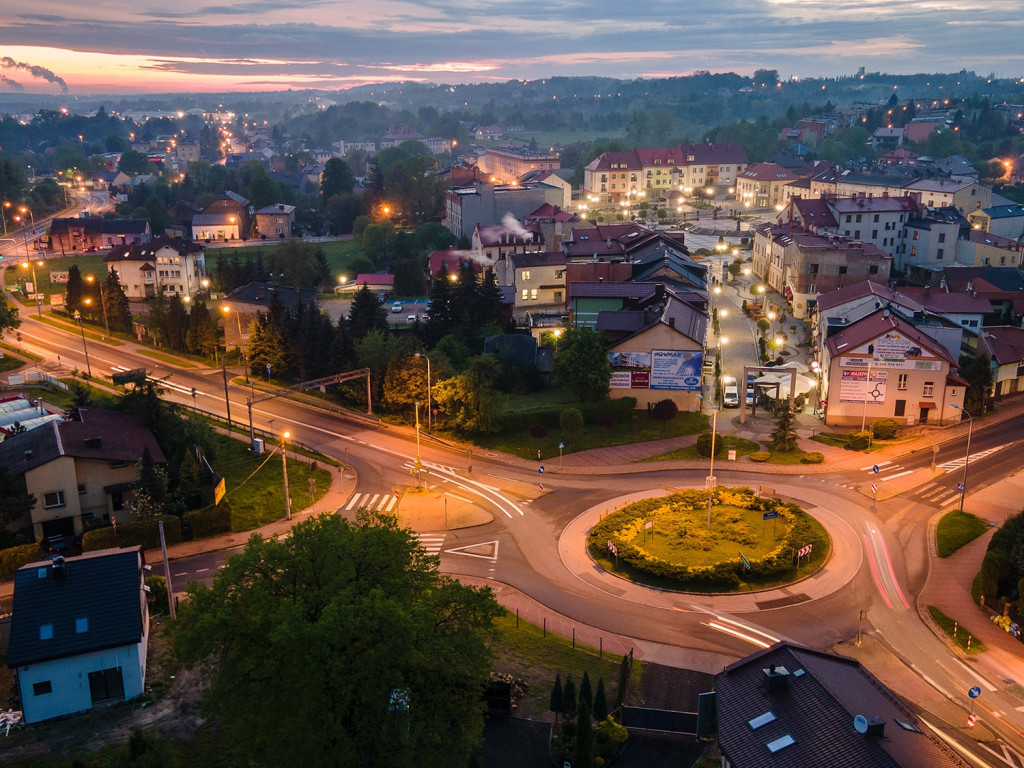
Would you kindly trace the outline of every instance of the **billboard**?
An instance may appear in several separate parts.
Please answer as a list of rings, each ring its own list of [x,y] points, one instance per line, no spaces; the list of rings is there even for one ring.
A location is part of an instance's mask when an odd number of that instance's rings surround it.
[[[650,389],[667,390],[700,391],[703,354],[701,350],[653,350],[651,354]]]
[[[868,372],[864,370],[843,370],[840,388],[840,402],[847,403],[865,403],[875,405],[884,403],[887,386],[887,372],[871,370],[870,386],[866,386]]]
[[[647,352],[616,351],[608,354],[613,371],[610,383],[610,389],[647,389],[650,385],[651,363],[651,354]]]

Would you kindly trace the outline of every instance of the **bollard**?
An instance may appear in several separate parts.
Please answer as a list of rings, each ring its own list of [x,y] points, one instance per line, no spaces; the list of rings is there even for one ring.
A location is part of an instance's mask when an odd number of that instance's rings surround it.
[[[575,627],[573,627],[572,632],[572,648],[575,649]]]
[[[954,624],[953,632],[953,636],[955,637],[957,636],[958,626],[958,622],[955,621]]]
[[[599,658],[603,658],[603,637],[602,635],[599,639]]]
[[[519,628],[519,609],[517,609],[516,612],[516,628]]]
[[[543,622],[543,637],[546,638],[546,617],[544,617]]]
[[[971,639],[972,639],[970,635],[968,635],[968,638],[966,648],[969,652],[971,645]]]

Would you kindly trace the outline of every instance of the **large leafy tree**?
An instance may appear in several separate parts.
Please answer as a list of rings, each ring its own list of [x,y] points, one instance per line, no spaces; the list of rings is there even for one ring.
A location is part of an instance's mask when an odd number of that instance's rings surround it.
[[[500,364],[493,355],[480,355],[471,359],[465,372],[435,385],[432,389],[435,406],[454,429],[466,433],[484,434],[499,431],[501,424],[501,415],[504,399],[495,384],[503,372]]]
[[[581,401],[597,401],[607,397],[612,373],[604,341],[597,331],[586,328],[568,330],[559,340],[553,362],[553,371],[559,383],[571,392]]]
[[[325,165],[321,180],[321,199],[326,202],[334,196],[339,194],[346,195],[351,193],[355,185],[355,178],[348,163],[339,158],[330,158]]]
[[[0,294],[0,339],[2,339],[5,331],[10,331],[20,327],[21,321],[17,308],[9,301],[5,295]]]
[[[479,743],[483,724],[483,690],[489,679],[492,659],[484,641],[500,609],[487,588],[468,587],[438,572],[437,559],[426,554],[410,531],[398,527],[395,518],[363,511],[354,522],[328,513],[297,524],[286,540],[251,537],[243,553],[231,557],[209,587],[192,581],[174,633],[175,648],[188,665],[202,664],[210,684],[202,705],[243,763],[264,765],[433,766],[467,764],[472,749]]]

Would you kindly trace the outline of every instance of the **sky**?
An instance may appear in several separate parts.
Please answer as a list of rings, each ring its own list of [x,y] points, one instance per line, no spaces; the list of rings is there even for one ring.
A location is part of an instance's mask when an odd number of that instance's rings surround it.
[[[685,75],[697,70],[751,74],[758,68],[776,69],[783,78],[852,75],[860,68],[897,74],[969,70],[1014,78],[1024,74],[1024,0],[688,0],[543,0],[490,0],[118,0],[4,0],[4,17],[0,24],[0,107],[5,92],[90,94],[97,93],[266,91],[288,89],[341,89],[363,84],[411,81],[466,83],[565,76],[604,76],[629,79]]]

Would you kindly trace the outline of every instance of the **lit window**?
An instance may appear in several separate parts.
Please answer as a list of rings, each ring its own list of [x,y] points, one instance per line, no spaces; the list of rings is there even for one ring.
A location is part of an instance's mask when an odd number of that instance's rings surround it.
[[[531,274],[529,270],[523,270],[522,275],[522,279],[525,281],[529,281],[531,278]]]
[[[906,390],[908,385],[908,374],[899,374],[898,379],[898,390]]]
[[[87,617],[76,619],[75,628],[76,633],[80,634],[88,632],[89,628],[89,622]]]

